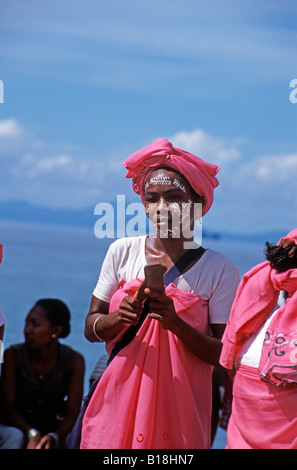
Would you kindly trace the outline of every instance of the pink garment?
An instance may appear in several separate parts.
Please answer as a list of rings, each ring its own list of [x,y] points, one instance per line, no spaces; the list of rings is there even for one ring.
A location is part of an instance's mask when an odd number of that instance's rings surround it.
[[[210,448],[211,390],[211,381],[212,367],[201,361],[171,332],[161,328],[156,320],[146,318],[136,336],[113,360],[104,372],[87,409],[83,422],[81,448],[126,449],[179,449]],[[173,283],[166,288],[166,294],[172,297],[177,312],[184,320],[203,333],[209,333],[208,318],[208,302],[191,293],[181,292]],[[133,280],[117,291],[112,299],[110,311],[117,308],[123,297],[135,293],[141,281]],[[109,352],[113,345],[107,342]]]
[[[150,172],[158,167],[165,166],[175,169],[184,176],[195,191],[200,195],[204,196],[205,200],[202,215],[206,214],[212,205],[214,188],[219,184],[216,175],[220,169],[215,165],[204,161],[198,157],[177,148],[174,148],[168,140],[161,138],[156,141],[152,144],[138,151],[125,160],[123,164],[127,168],[128,172],[126,178],[133,178],[133,188],[136,193],[141,195],[143,202],[144,183]]]
[[[297,388],[295,384],[282,385],[278,387],[270,383],[259,380],[259,375],[257,369],[246,365],[240,365],[236,373],[233,385],[233,392],[232,413],[229,422],[227,432],[227,449],[297,449],[297,415],[296,410],[297,392]]]
[[[293,269],[280,273],[270,268],[269,262],[266,261],[256,266],[243,276],[234,300],[223,338],[223,346],[220,361],[223,366],[231,369],[240,347],[251,335],[257,332],[276,305],[280,290],[287,290],[290,294],[285,304],[278,311],[269,325],[263,345],[259,368],[260,376],[276,384],[284,382],[297,382],[297,269]],[[297,229],[291,232],[285,237],[297,242]]]
[[[0,265],[3,259],[3,246],[4,245],[0,244]]]

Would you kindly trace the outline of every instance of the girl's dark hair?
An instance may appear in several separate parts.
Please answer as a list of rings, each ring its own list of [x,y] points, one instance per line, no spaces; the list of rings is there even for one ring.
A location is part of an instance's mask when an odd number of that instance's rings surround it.
[[[266,242],[266,247],[264,252],[267,261],[269,261],[272,269],[276,269],[278,272],[282,272],[286,271],[290,269],[297,268],[297,246],[292,240],[284,239],[280,245],[271,244],[268,242]]]
[[[71,316],[68,308],[65,303],[58,299],[48,298],[50,299],[41,299],[37,301],[35,305],[37,305],[45,309],[47,316],[51,322],[52,326],[62,326],[62,331],[60,337],[64,338],[68,336],[70,332],[70,320]]]

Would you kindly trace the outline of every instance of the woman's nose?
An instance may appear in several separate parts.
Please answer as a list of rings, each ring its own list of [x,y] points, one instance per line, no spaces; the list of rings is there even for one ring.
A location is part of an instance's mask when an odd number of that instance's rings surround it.
[[[157,206],[158,210],[167,210],[168,208],[168,206],[165,201],[163,197],[161,197],[157,203]]]

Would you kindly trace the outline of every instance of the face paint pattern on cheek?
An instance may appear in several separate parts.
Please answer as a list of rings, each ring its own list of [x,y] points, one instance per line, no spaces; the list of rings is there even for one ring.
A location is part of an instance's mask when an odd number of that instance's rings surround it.
[[[191,211],[191,210],[193,203],[191,200],[187,200],[189,201],[185,203],[185,202],[182,203],[182,207],[177,203],[171,203],[169,207],[171,211],[178,215],[179,217],[179,221],[182,222],[183,222],[189,218]]]
[[[158,210],[163,211],[163,217],[166,216],[166,212],[171,212],[172,216],[172,227],[163,228],[163,237],[166,236],[166,232],[171,233],[173,237],[180,237],[180,225],[190,221],[191,210],[193,205],[193,201],[183,202],[181,207],[178,202],[170,203],[168,206],[162,197],[158,206]],[[149,205],[145,210],[147,215],[150,217],[156,209],[155,204],[152,209],[152,205]],[[156,225],[151,218],[151,222],[154,228],[157,228],[157,223]]]

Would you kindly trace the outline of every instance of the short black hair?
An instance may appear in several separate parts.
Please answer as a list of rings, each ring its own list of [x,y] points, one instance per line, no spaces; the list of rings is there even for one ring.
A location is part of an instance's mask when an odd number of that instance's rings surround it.
[[[50,298],[44,298],[46,299],[41,299],[37,301],[35,305],[37,305],[45,309],[47,316],[51,322],[52,326],[62,326],[62,331],[60,337],[64,338],[68,336],[70,332],[70,317],[71,319],[70,311],[67,306],[64,302],[58,299]]]

